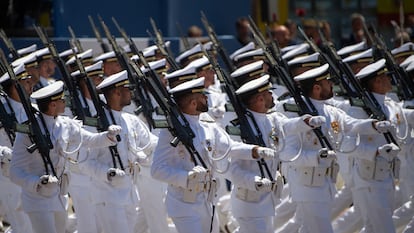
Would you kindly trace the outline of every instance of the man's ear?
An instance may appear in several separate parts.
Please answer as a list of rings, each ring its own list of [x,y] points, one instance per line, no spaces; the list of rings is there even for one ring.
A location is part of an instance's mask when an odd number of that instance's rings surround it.
[[[56,101],[51,101],[48,106],[48,109],[52,109],[56,108]]]
[[[318,93],[319,94],[320,93],[322,88],[320,84],[314,83],[312,88],[314,93]]]
[[[191,100],[189,102],[190,105],[196,106],[198,103],[197,104],[197,99],[195,98],[191,98]]]

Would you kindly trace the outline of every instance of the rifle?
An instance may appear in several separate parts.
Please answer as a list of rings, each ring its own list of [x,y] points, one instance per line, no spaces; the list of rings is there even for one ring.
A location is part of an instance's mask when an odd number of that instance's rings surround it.
[[[107,130],[110,125],[108,118],[106,114],[104,105],[100,99],[95,86],[92,80],[88,77],[84,67],[77,55],[75,55],[76,62],[79,68],[80,75],[84,79],[92,101],[97,112],[96,125],[98,132],[102,132]],[[118,151],[116,145],[112,146],[108,146],[110,151],[114,168],[117,168],[117,161],[118,161],[120,169],[124,170],[124,167]],[[117,142],[121,141],[120,135],[116,135]],[[73,45],[72,47],[73,51],[74,49]]]
[[[0,128],[4,128],[4,129],[8,136],[9,140],[12,146],[14,144],[15,136],[15,125],[17,122],[15,115],[12,108],[10,113],[7,112],[3,102],[2,102],[0,98],[0,118],[1,123]],[[7,94],[2,91],[1,90],[0,95],[1,97],[8,101],[8,99]]]
[[[334,68],[333,70],[336,76],[339,81],[339,85],[344,95],[348,96],[350,100],[351,105],[353,104],[354,98],[358,97],[361,95],[353,88],[354,84],[349,83],[349,79],[355,80],[354,74],[352,70],[347,63],[343,62],[342,58],[338,55],[334,46],[333,43],[329,42],[324,35],[318,26],[318,32],[320,36],[322,49],[320,49],[320,53],[324,61]],[[320,48],[313,43],[312,47],[319,49]]]
[[[40,153],[44,166],[46,175],[50,175],[57,176],[53,163],[50,157],[50,150],[54,148],[50,138],[50,134],[47,128],[44,120],[42,114],[31,105],[31,101],[29,96],[26,92],[24,88],[19,82],[12,68],[8,64],[4,56],[1,56],[1,60],[7,71],[11,79],[15,81],[15,85],[21,102],[28,118],[28,127],[29,129],[28,134],[30,139],[33,144],[27,147],[27,151],[32,154],[36,149]],[[41,122],[42,126],[40,125],[39,121]]]
[[[152,118],[152,113],[154,110],[148,95],[146,92],[144,84],[137,78],[137,73],[132,69],[129,58],[119,45],[116,42],[114,38],[111,34],[108,28],[101,18],[101,24],[106,36],[110,43],[122,68],[126,70],[128,74],[128,78],[130,82],[134,87],[132,91],[133,99],[134,102],[138,108],[135,110],[135,114],[143,113],[148,124],[150,129],[155,125]],[[130,37],[129,40],[125,33],[121,28],[121,34],[127,37],[124,37],[132,50],[138,50]]]
[[[70,107],[73,115],[82,120],[84,124],[87,124],[88,122],[85,117],[90,117],[90,113],[88,109],[82,106],[78,93],[78,89],[65,64],[65,63],[59,55],[57,49],[53,43],[40,26],[35,26],[35,29],[38,35],[44,46],[48,48],[60,71],[62,76],[62,79],[65,84],[66,88],[69,93],[68,97],[70,102]]]
[[[370,42],[373,49],[374,59],[378,61],[378,58],[384,58],[386,61],[386,65],[387,69],[391,72],[392,78],[394,82],[397,86],[399,90],[398,94],[401,99],[406,100],[410,100],[414,98],[414,81],[409,77],[404,68],[400,67],[395,61],[393,56],[385,44],[381,36],[378,34],[373,25],[371,25],[372,35],[369,31],[365,23],[363,25],[364,30],[364,34],[366,34]]]
[[[185,50],[189,50],[191,47],[188,39],[184,34],[182,30],[181,25],[177,22],[176,21],[176,26],[178,31],[180,35],[180,37],[183,43],[184,47]]]
[[[313,40],[309,38],[300,26],[297,27],[299,31],[306,41],[310,46],[314,52],[318,52],[320,54],[321,60],[325,63],[329,64],[329,68],[335,79],[340,81],[339,86],[345,96],[352,97],[357,96],[357,93],[353,93],[356,92],[350,88],[343,76],[344,75],[352,75],[352,70],[344,68],[344,66],[339,67],[339,63],[333,62],[332,57],[333,55],[328,52],[333,48],[333,44],[328,41],[327,40],[318,26],[318,32],[323,42],[321,49],[315,44]],[[342,60],[339,61],[343,64]]]
[[[79,40],[76,36],[72,28],[70,27],[72,26],[68,26],[68,29],[71,35],[70,43],[74,45],[75,46],[77,50],[75,50],[74,49],[74,54],[76,54],[76,51],[79,53],[85,52],[84,51],[84,49],[83,49],[81,44]]]
[[[10,38],[9,39],[3,29],[0,29],[0,36],[6,46],[9,50],[12,56],[12,59],[15,60],[20,57],[20,56],[14,46]]]
[[[93,18],[89,15],[88,14],[88,18],[91,26],[96,38],[102,49],[102,50],[104,53],[109,52],[109,50],[108,46],[103,40],[98,29],[95,25]]]
[[[150,22],[152,27],[155,34],[155,41],[154,41],[161,53],[167,60],[171,67],[174,71],[180,69],[178,64],[177,64],[173,58],[172,53],[169,48],[165,46],[165,43],[162,35],[160,30],[158,29],[156,24],[154,20],[151,18],[150,17]]]
[[[308,97],[303,95],[303,91],[299,87],[288,74],[283,64],[279,64],[276,59],[282,60],[281,56],[272,57],[272,54],[277,54],[277,51],[272,51],[271,47],[266,45],[264,39],[256,25],[253,20],[249,16],[249,22],[250,22],[248,26],[253,35],[253,37],[260,48],[262,48],[265,56],[269,64],[269,69],[280,77],[285,86],[291,95],[293,97],[298,108],[298,114],[300,115],[309,114],[315,116],[319,114]],[[323,148],[328,148],[329,150],[333,150],[333,148],[326,136],[323,133],[320,127],[312,129],[315,135],[316,135],[320,143]]]
[[[209,22],[205,14],[201,10],[201,20],[204,26],[205,27],[209,37],[213,44],[214,49],[218,52],[221,58],[227,67],[230,73],[231,72],[235,70],[235,68],[232,61],[231,60],[224,47],[221,43],[216,34],[212,26]]]
[[[211,63],[216,74],[221,83],[224,83],[223,87],[232,105],[237,116],[237,119],[230,121],[235,126],[239,125],[240,129],[240,136],[244,143],[252,144],[267,147],[263,140],[262,135],[255,119],[251,112],[247,111],[245,107],[235,93],[236,92],[236,88],[235,84],[229,77],[221,68],[216,60],[212,56],[205,51],[205,53]],[[256,162],[259,167],[260,173],[262,178],[266,177],[265,176],[263,168],[265,169],[269,178],[273,183],[274,179],[268,166],[265,160],[262,158]],[[257,135],[255,135],[253,129],[248,120],[249,118],[254,125]],[[229,126],[225,128],[229,131]]]
[[[0,102],[0,128],[3,127],[8,136],[9,139],[12,146],[14,144],[15,136],[15,132],[28,133],[29,133],[29,129],[27,125],[25,124],[21,124],[17,121],[14,110],[13,109],[10,103],[9,98],[6,93],[2,90],[0,90]],[[8,72],[7,67],[7,63],[3,64],[4,63],[2,62],[7,60],[4,55],[3,51],[0,50],[0,70],[5,71],[2,73],[6,73]],[[6,109],[5,104],[7,104],[8,108],[10,111],[9,113]],[[2,100],[1,99],[3,98],[5,102],[4,104]]]
[[[180,110],[179,110],[177,105],[159,79],[155,78],[148,78],[145,76],[137,76],[140,78],[144,78],[148,88],[154,97],[161,109],[163,111],[167,121],[168,127],[167,127],[171,134],[174,138],[171,140],[170,145],[175,147],[181,142],[185,146],[187,150],[190,154],[192,161],[197,165],[196,157],[203,167],[207,169],[207,166],[196,149],[193,143],[193,139],[195,135],[188,122]],[[140,73],[139,69],[136,64],[131,61],[131,66],[135,72]],[[143,56],[142,54],[138,54],[139,56]],[[147,69],[151,69],[148,65]]]
[[[324,56],[328,56],[332,58],[331,62],[335,61],[338,66],[337,66],[343,75],[339,77],[341,82],[344,87],[347,87],[347,92],[350,98],[351,105],[360,105],[364,110],[370,118],[380,120],[386,120],[386,116],[381,107],[372,94],[372,93],[363,88],[360,83],[356,78],[348,64],[342,61],[340,57],[336,52],[332,46],[327,46],[326,38],[321,34],[322,43],[325,49],[326,55],[324,52]],[[392,142],[397,145],[396,141],[390,132],[385,132],[384,136],[387,142],[390,143]]]

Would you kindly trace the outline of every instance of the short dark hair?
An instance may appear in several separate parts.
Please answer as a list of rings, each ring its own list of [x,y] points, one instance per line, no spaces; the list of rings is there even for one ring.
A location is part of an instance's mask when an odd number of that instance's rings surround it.
[[[1,84],[2,88],[7,95],[10,96],[11,94],[11,90],[14,85],[15,85],[15,81],[11,79],[9,79],[5,81]]]
[[[314,85],[318,83],[314,80],[316,79],[308,79],[306,80],[301,80],[299,84],[302,90],[304,95],[309,96],[310,96],[311,93]]]
[[[242,27],[244,22],[248,22],[249,21],[248,18],[244,17],[241,17],[236,20],[236,25],[235,23],[236,28],[238,28]]]
[[[361,85],[364,89],[368,91],[372,91],[372,84],[376,78],[377,77],[372,77],[370,78],[364,78],[360,80],[361,84]]]
[[[37,105],[40,112],[44,113],[48,111],[49,109],[49,103],[52,101],[43,101],[41,102],[37,102]]]

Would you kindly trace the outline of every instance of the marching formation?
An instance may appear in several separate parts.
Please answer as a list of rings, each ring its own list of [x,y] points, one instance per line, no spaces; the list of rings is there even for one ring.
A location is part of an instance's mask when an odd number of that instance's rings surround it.
[[[291,39],[285,25],[272,25],[265,37],[251,18],[239,19],[237,26],[248,31],[248,38],[237,38],[244,45],[229,56],[203,13],[201,19],[208,34],[208,40],[200,40],[192,46],[185,40],[186,49],[175,58],[153,20],[151,22],[155,37],[154,45],[139,49],[125,31],[112,19],[127,46],[120,46],[101,18],[100,25],[109,43],[105,43],[93,19],[88,17],[103,52],[84,48],[71,29],[70,49],[59,52],[40,26],[35,28],[44,48],[38,49],[36,45],[16,50],[3,31],[0,35],[10,51],[11,62],[1,53],[0,150],[1,167],[0,214],[7,233],[62,233],[67,232],[90,233],[166,233],[208,233],[341,232],[371,232],[375,233],[414,232],[413,184],[414,92],[414,46],[412,42],[400,43],[396,48],[388,48],[373,26],[367,27],[362,16],[355,17],[361,25],[357,40],[338,50],[329,39],[329,24],[311,19],[303,21],[298,30],[302,39]],[[53,78],[55,70],[59,71],[60,81]]]

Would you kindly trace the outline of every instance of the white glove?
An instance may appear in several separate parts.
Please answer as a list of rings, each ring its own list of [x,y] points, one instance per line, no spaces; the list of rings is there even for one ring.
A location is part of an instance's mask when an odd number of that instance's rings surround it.
[[[223,116],[225,112],[225,111],[224,107],[220,107],[220,106],[218,107],[214,107],[211,109],[212,115],[216,118],[223,118]]]
[[[110,182],[112,186],[118,187],[122,186],[126,184],[126,173],[122,170],[118,168],[109,168],[107,172],[107,178],[109,182]]]
[[[110,125],[107,130],[107,137],[111,140],[113,141],[117,141],[116,136],[120,134],[122,129],[122,127],[117,125]]]
[[[196,165],[192,170],[188,172],[187,181],[187,188],[192,190],[197,189],[197,188],[201,183],[201,185],[208,181],[208,170],[203,167],[199,165]]]
[[[378,156],[380,156],[390,161],[395,157],[397,156],[400,151],[400,148],[396,145],[393,143],[389,143],[391,144],[385,144],[382,146],[378,147]]]
[[[59,191],[59,185],[57,177],[50,175],[42,175],[39,180],[36,187],[36,191],[41,195],[45,197],[50,197],[57,194]]]
[[[256,150],[256,152],[258,156],[255,158],[259,159],[263,158],[264,159],[273,159],[277,156],[276,153],[278,153],[274,150],[266,147],[258,147]]]
[[[379,121],[374,123],[374,128],[380,133],[394,132],[395,130],[395,126],[388,121]]]
[[[313,128],[317,128],[321,126],[325,123],[326,123],[326,118],[323,116],[314,116],[310,117],[310,118],[308,122],[308,125]]]
[[[323,148],[318,151],[318,158],[320,165],[326,167],[330,167],[332,163],[336,158],[336,152],[332,150],[330,150],[326,148]]]
[[[272,183],[269,179],[260,177],[258,176],[256,176],[254,177],[255,181],[255,187],[257,191],[267,192],[271,192],[272,190]]]
[[[8,148],[10,147],[3,146],[5,147],[0,147],[0,161],[1,171],[4,177],[9,177],[10,163],[12,155],[12,149]]]
[[[6,146],[2,146],[1,148],[0,146],[0,156],[7,159],[11,160],[12,156],[12,151],[13,153],[12,149]]]

